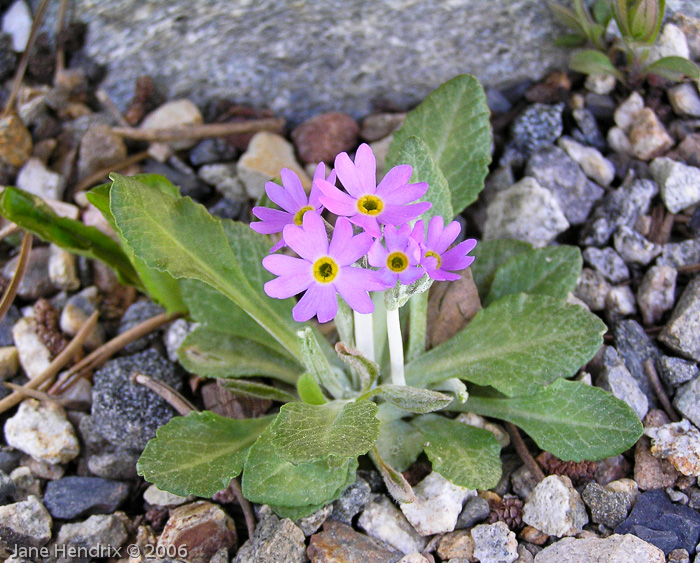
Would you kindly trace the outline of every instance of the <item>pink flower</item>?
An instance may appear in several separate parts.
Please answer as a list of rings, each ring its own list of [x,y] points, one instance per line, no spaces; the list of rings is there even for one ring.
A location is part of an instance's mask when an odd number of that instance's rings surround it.
[[[372,313],[374,306],[367,292],[384,289],[376,280],[376,271],[351,266],[367,253],[373,241],[371,235],[364,233],[353,236],[353,227],[347,219],[339,217],[329,244],[323,219],[316,213],[304,213],[302,226],[290,224],[284,228],[283,235],[288,246],[298,254],[300,258],[281,255],[269,255],[263,259],[263,267],[279,277],[266,283],[264,289],[269,297],[285,299],[306,291],[293,310],[293,318],[300,323],[317,316],[320,323],[328,322],[335,317],[338,307],[336,291],[351,308],[361,313]]]
[[[412,237],[419,243],[421,250],[421,264],[425,269],[429,277],[435,280],[450,281],[460,279],[460,275],[451,272],[463,270],[469,266],[474,261],[474,257],[466,255],[477,245],[476,239],[467,239],[451,249],[447,250],[460,233],[461,227],[457,221],[451,222],[447,227],[443,227],[444,223],[443,217],[435,216],[430,220],[426,240],[424,224],[422,220],[417,221],[413,230]]]
[[[376,180],[376,159],[370,147],[364,143],[358,148],[354,164],[346,152],[338,154],[335,160],[335,172],[348,193],[342,192],[331,183],[322,179],[314,180],[314,185],[318,187],[322,193],[319,200],[329,210],[337,215],[349,217],[351,222],[361,227],[376,237],[382,236],[379,224],[399,226],[419,216],[432,207],[430,201],[406,205],[424,196],[428,188],[428,184],[423,182],[412,184],[408,183],[412,174],[412,167],[408,165],[400,165],[389,170],[378,186]]]
[[[270,234],[283,232],[285,226],[292,224],[300,226],[307,211],[322,212],[323,206],[319,200],[320,192],[316,185],[317,180],[324,180],[325,164],[319,163],[315,171],[311,191],[308,198],[297,174],[284,167],[280,172],[282,187],[273,182],[267,182],[265,187],[268,198],[278,205],[282,210],[273,209],[258,206],[253,208],[253,214],[262,221],[250,224],[252,229],[261,234]],[[269,252],[274,252],[285,246],[284,236]],[[327,181],[332,186],[335,182],[335,172],[331,172]]]
[[[369,251],[368,257],[370,265],[380,268],[378,272],[379,279],[387,288],[395,286],[398,279],[405,285],[409,285],[424,275],[424,270],[419,267],[420,257],[420,248],[417,242],[410,236],[411,232],[410,226],[407,224],[398,229],[392,226],[387,226],[384,231],[384,239],[386,243],[386,249],[378,239],[373,243]]]

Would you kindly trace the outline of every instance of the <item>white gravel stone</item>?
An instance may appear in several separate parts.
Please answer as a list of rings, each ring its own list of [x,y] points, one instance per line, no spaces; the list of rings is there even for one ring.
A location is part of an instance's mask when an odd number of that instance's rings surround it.
[[[700,476],[700,431],[691,425],[687,418],[679,422],[666,424],[662,426],[645,428],[644,433],[652,440],[651,453],[656,457],[668,460],[682,474],[688,476]]]
[[[687,286],[683,293],[663,331],[659,334],[659,339],[665,344],[682,355],[690,358],[700,363],[700,277],[695,276]]]
[[[507,525],[503,522],[497,522],[492,524],[484,524],[475,526],[472,530],[471,534],[475,544],[474,556],[482,563],[513,563],[518,557],[518,543],[514,532],[510,531]]]
[[[615,126],[610,128],[607,134],[607,140],[608,144],[613,151],[625,155],[632,156],[633,150],[631,143],[625,132],[620,127]]]
[[[181,99],[168,102],[151,112],[145,117],[140,126],[141,129],[160,129],[191,125],[195,125],[203,123],[203,117],[197,106],[187,99]],[[199,139],[183,139],[176,141],[171,141],[166,144],[175,150],[187,149],[195,145]]]
[[[64,192],[66,183],[64,178],[59,174],[48,169],[41,160],[35,157],[31,157],[24,165],[21,169],[17,177],[17,187],[42,198],[48,198],[56,200],[61,200]]]
[[[606,247],[602,249],[595,247],[588,247],[583,252],[583,259],[612,283],[620,283],[630,278],[630,273],[628,268],[624,261],[616,251],[610,247]]]
[[[700,169],[668,158],[656,158],[651,162],[650,171],[655,181],[659,184],[661,197],[667,209],[672,213],[677,213],[685,208],[700,202]]]
[[[36,333],[36,323],[33,317],[23,317],[18,320],[13,327],[12,332],[14,341],[18,351],[19,359],[21,365],[28,377],[31,379],[41,374],[49,365],[51,361],[51,353]]]
[[[76,265],[76,256],[53,244],[50,247],[50,255],[48,265],[48,271],[51,282],[59,289],[67,291],[76,291],[80,286],[80,281],[78,277]]]
[[[397,563],[429,563],[429,560],[419,553],[412,553],[407,555],[406,555],[400,559]]]
[[[644,108],[644,101],[640,94],[635,91],[623,102],[617,107],[614,113],[614,120],[616,125],[626,134],[628,134],[634,122],[635,115]]]
[[[19,53],[25,50],[30,34],[33,21],[31,13],[27,3],[23,0],[16,0],[5,13],[2,20],[2,32],[10,34],[12,38],[13,49]]]
[[[26,545],[34,547],[44,546],[51,538],[52,517],[37,497],[32,495],[25,500],[17,503],[0,506],[0,554],[4,547],[12,552],[16,541],[20,545]],[[11,543],[7,545],[6,541]]]
[[[664,27],[649,51],[649,55],[647,61],[647,65],[664,57],[675,56],[688,59],[690,56],[690,52],[686,37],[682,30],[677,26],[671,23],[667,23]]]
[[[614,396],[628,404],[635,412],[640,419],[644,418],[648,411],[648,400],[635,378],[631,374],[623,361],[619,356],[615,348],[607,347],[604,353],[604,366],[602,371],[596,382],[598,386],[611,392]]]
[[[615,89],[616,79],[614,75],[601,73],[595,73],[587,76],[584,84],[586,89],[594,93],[601,95],[606,95],[611,93]]]
[[[200,324],[196,323],[190,323],[182,319],[178,319],[170,324],[165,333],[163,339],[169,359],[173,362],[177,362],[178,358],[177,351],[180,346],[189,333],[193,331]]]
[[[574,296],[581,300],[591,311],[600,311],[604,309],[606,305],[606,299],[612,285],[598,272],[589,268],[583,268],[576,287],[574,291]]]
[[[566,539],[555,543],[547,547],[536,555],[534,563],[643,563],[665,563],[666,559],[662,550],[632,534],[620,535],[615,534],[606,538],[598,538]]]
[[[696,378],[681,386],[678,390],[674,398],[673,403],[676,408],[683,416],[687,418],[697,426],[700,426],[700,378]]]
[[[17,349],[15,346],[8,346],[6,347],[0,347],[0,381],[6,380],[14,376],[19,369],[19,357]]]
[[[592,147],[587,147],[567,137],[561,137],[558,141],[558,145],[568,153],[569,157],[577,163],[588,177],[601,186],[609,186],[615,178],[615,169],[613,164],[596,149]]]
[[[5,422],[4,432],[7,443],[38,461],[54,464],[66,463],[78,456],[80,450],[78,441],[73,428],[61,407],[54,403],[43,404],[34,399],[28,399],[22,402],[16,414]]]
[[[398,508],[386,496],[382,496],[370,502],[365,508],[358,520],[358,524],[369,536],[382,541],[404,554],[408,554],[416,552],[422,552],[427,543],[427,539],[418,534]]]
[[[507,432],[501,425],[491,422],[490,422],[483,417],[475,413],[467,412],[469,413],[461,413],[455,420],[455,421],[486,430],[493,433],[502,448],[506,448],[510,443],[510,438]]]
[[[588,517],[585,506],[579,494],[574,488],[570,479],[566,476],[550,475],[540,482],[535,488],[527,500],[523,508],[523,521],[546,534],[559,537],[576,535],[582,531],[584,525],[588,523]]]
[[[278,177],[282,168],[287,168],[298,174],[305,188],[310,190],[311,180],[296,159],[293,145],[281,136],[270,132],[258,132],[252,138],[246,151],[240,158],[237,166],[238,178],[242,181],[248,196],[254,199],[261,197],[265,192],[265,183]]]
[[[632,146],[632,152],[633,156],[641,160],[647,161],[664,153],[674,146],[674,142],[656,115],[654,111],[649,108],[644,108],[634,115],[633,123],[628,135],[629,140]]]
[[[437,472],[433,471],[413,488],[418,500],[412,503],[402,503],[400,507],[407,519],[421,535],[426,536],[453,531],[464,504],[467,499],[476,495],[476,491],[454,485]]]
[[[629,286],[615,286],[610,289],[605,299],[605,306],[612,316],[618,318],[635,314],[637,309],[634,294],[632,290]]]
[[[660,254],[663,250],[661,246],[648,240],[642,235],[635,230],[623,225],[619,227],[613,238],[614,242],[614,246],[616,250],[626,263],[645,265],[649,264],[654,258]]]
[[[155,484],[151,484],[146,490],[143,495],[143,500],[153,506],[166,507],[172,507],[179,506],[187,502],[191,502],[195,497],[191,495],[186,497],[184,497],[159,489]]]
[[[677,274],[676,269],[669,266],[653,266],[646,272],[638,289],[637,294],[637,300],[645,324],[654,324],[660,321],[664,313],[673,308],[675,301],[675,293]]]
[[[117,549],[125,543],[128,537],[127,531],[123,521],[115,514],[101,514],[91,516],[83,522],[62,524],[56,539],[56,545],[77,546],[108,546]]]
[[[197,174],[201,179],[214,187],[227,198],[235,200],[240,200],[246,197],[246,192],[244,187],[237,175],[236,163],[217,163],[213,164],[206,164],[199,169]]]
[[[545,247],[561,233],[569,228],[569,224],[552,192],[541,187],[533,178],[526,177],[510,188],[497,194],[487,209],[487,217],[484,229],[484,240],[495,240],[503,238],[512,238],[532,243],[535,247]]]
[[[700,96],[697,87],[691,83],[683,83],[667,90],[667,95],[675,113],[680,116],[700,117]]]

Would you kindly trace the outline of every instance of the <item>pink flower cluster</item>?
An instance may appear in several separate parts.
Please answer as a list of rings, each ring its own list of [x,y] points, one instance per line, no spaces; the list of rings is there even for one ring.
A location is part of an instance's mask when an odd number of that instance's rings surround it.
[[[345,152],[336,157],[334,169],[326,179],[322,162],[316,169],[308,197],[297,175],[287,168],[281,171],[282,186],[272,182],[266,184],[267,195],[281,210],[255,206],[253,213],[261,221],[250,224],[256,232],[265,234],[282,233],[282,240],[271,249],[271,253],[287,245],[300,257],[272,254],[264,258],[263,266],[278,277],[266,283],[264,289],[270,297],[284,299],[305,292],[293,310],[294,320],[302,322],[317,316],[320,323],[331,321],[338,311],[338,294],[358,313],[371,313],[374,307],[368,292],[385,290],[398,284],[409,285],[426,274],[434,280],[457,280],[460,276],[456,272],[469,266],[475,258],[466,255],[476,246],[476,240],[469,239],[449,249],[461,230],[456,220],[445,226],[443,218],[437,215],[431,219],[426,230],[423,220],[417,220],[412,228],[410,223],[432,207],[430,202],[412,203],[424,196],[428,189],[427,183],[408,183],[412,174],[412,166],[400,165],[389,170],[381,182],[376,183],[376,159],[370,147],[363,143],[357,150],[354,163]],[[322,215],[324,208],[338,216],[330,241]],[[360,267],[356,264],[364,255],[373,269]],[[353,224],[365,231],[354,235]],[[345,191],[335,186],[337,177]]]

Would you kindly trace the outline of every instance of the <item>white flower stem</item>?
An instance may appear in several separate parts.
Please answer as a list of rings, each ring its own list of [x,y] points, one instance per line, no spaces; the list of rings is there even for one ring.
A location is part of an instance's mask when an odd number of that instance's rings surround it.
[[[373,362],[375,359],[373,324],[373,317],[372,313],[366,314],[362,314],[354,311],[355,344],[358,350],[367,358]]]
[[[389,345],[392,384],[404,386],[406,385],[404,370],[404,363],[403,342],[401,332],[399,309],[398,308],[391,310],[387,309],[387,330]]]

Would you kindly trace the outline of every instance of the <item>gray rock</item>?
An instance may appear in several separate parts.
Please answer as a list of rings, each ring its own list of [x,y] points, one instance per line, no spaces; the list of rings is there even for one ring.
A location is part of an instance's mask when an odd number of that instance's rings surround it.
[[[616,320],[636,313],[636,302],[634,294],[631,288],[627,285],[613,286],[608,293],[605,300],[606,314],[611,320]]]
[[[669,356],[661,356],[660,361],[660,376],[663,382],[670,387],[677,387],[691,380],[700,375],[700,371],[696,363],[680,358]]]
[[[620,226],[614,236],[614,247],[626,263],[644,265],[649,264],[654,258],[660,254],[662,249],[658,244],[651,242],[638,232],[630,227],[624,226]]]
[[[669,266],[654,266],[646,272],[638,289],[637,294],[637,301],[645,324],[650,325],[655,324],[660,321],[664,313],[673,308],[675,301],[675,292],[677,273],[676,269]]]
[[[594,183],[588,180],[577,163],[560,148],[555,146],[547,146],[538,150],[532,154],[525,169],[525,175],[532,177],[538,182],[540,186],[551,191],[555,197],[570,224],[576,225],[585,222],[595,202],[604,195],[604,190]]]
[[[192,125],[198,125],[203,123],[203,117],[196,105],[187,99],[179,99],[167,102],[146,115],[140,125],[140,129],[163,129],[181,127]],[[172,149],[177,150],[190,148],[196,144],[196,139],[183,138],[166,142]]]
[[[644,418],[649,410],[649,406],[647,398],[637,382],[632,376],[617,352],[614,347],[606,347],[603,357],[603,369],[596,382],[596,385],[611,392],[615,397],[626,402],[635,412],[640,419]]]
[[[572,110],[572,114],[578,127],[572,134],[575,139],[583,144],[592,146],[602,151],[607,150],[607,145],[604,137],[601,132],[595,117],[591,111],[585,108],[580,108]]]
[[[663,331],[659,334],[659,339],[673,350],[696,361],[700,361],[700,276],[697,276],[688,284]]]
[[[606,95],[611,93],[614,91],[616,83],[616,79],[614,75],[602,73],[595,73],[587,76],[584,84],[586,89],[600,95]]]
[[[296,524],[302,531],[307,538],[316,532],[330,516],[333,511],[333,506],[330,504],[323,507],[306,517],[300,519],[295,522]]]
[[[73,254],[53,244],[50,247],[50,256],[48,264],[48,271],[50,280],[55,287],[61,290],[68,291],[76,291],[80,286],[80,281],[78,277],[76,265],[76,256]]]
[[[422,551],[427,543],[427,539],[423,538],[412,526],[401,511],[385,496],[381,495],[367,505],[358,520],[358,525],[371,537],[384,542],[393,548],[405,554]]]
[[[232,562],[233,563],[302,563],[306,560],[305,555],[305,538],[303,532],[289,519],[280,519],[271,513],[257,525],[254,535],[241,546]]]
[[[590,510],[592,522],[602,524],[610,528],[614,528],[622,522],[627,516],[632,506],[632,500],[629,495],[622,492],[611,491],[595,482],[591,482],[585,488],[582,493],[582,498],[584,502]]]
[[[650,172],[659,186],[662,199],[666,207],[672,213],[677,213],[685,208],[700,202],[700,169],[669,158],[655,158],[650,165]]]
[[[138,456],[126,451],[122,451],[118,453],[105,452],[90,456],[87,463],[88,469],[92,474],[105,479],[131,479],[137,477],[136,464]]]
[[[164,308],[148,300],[140,300],[131,305],[124,314],[120,322],[118,329],[118,334],[121,334],[133,328],[139,324],[149,319],[165,312]],[[157,340],[163,330],[161,329],[149,333],[149,334],[130,343],[124,348],[125,353],[130,354],[143,350]]]
[[[649,63],[655,62],[662,58],[672,56],[681,57],[687,59],[690,57],[690,53],[687,41],[683,32],[680,28],[671,23],[666,23],[664,27],[649,51]]]
[[[111,127],[100,124],[91,127],[87,130],[81,141],[78,159],[78,175],[81,180],[100,170],[120,163],[127,157],[127,148],[123,137],[112,132]]]
[[[583,301],[590,310],[595,311],[602,311],[606,306],[606,299],[611,287],[610,283],[598,272],[587,268],[583,268],[574,292],[575,297]]]
[[[470,528],[476,524],[486,519],[490,512],[490,508],[488,502],[484,499],[478,496],[468,499],[462,511],[459,516],[455,529],[459,529]]]
[[[11,77],[15,72],[17,61],[17,56],[12,47],[12,36],[4,32],[0,34],[0,81],[4,81]]]
[[[34,301],[39,298],[48,296],[55,293],[56,289],[51,282],[48,272],[48,267],[50,256],[50,251],[49,247],[40,247],[32,249],[24,276],[20,282],[17,295],[23,299]],[[9,281],[12,277],[17,266],[18,256],[8,261],[5,266],[2,274],[5,279]]]
[[[163,175],[176,186],[178,186],[181,195],[190,197],[198,201],[203,201],[210,197],[214,190],[207,184],[199,179],[191,168],[178,158],[174,156],[169,159],[168,164],[149,159],[144,164],[142,168],[142,173],[156,174]]]
[[[583,259],[594,269],[601,274],[608,280],[613,283],[619,283],[629,279],[630,273],[628,268],[624,261],[616,251],[610,247],[606,247],[601,249],[594,247],[588,247],[583,252]]]
[[[655,457],[669,461],[680,474],[687,476],[696,477],[700,476],[700,431],[687,420],[687,418],[675,423],[670,423],[657,427],[645,428],[645,434],[652,440],[651,452]],[[688,496],[670,488],[666,491],[672,502],[687,505],[689,500]],[[700,533],[696,538],[700,541]]]
[[[180,506],[185,503],[193,501],[196,498],[192,495],[185,497],[174,494],[160,489],[154,484],[151,484],[146,490],[143,495],[144,502],[151,506],[162,507],[173,507]]]
[[[108,548],[118,549],[125,543],[128,537],[126,528],[122,520],[115,515],[93,515],[83,522],[62,524],[55,541],[56,546],[92,547],[101,545],[102,553],[112,552]],[[90,557],[76,557],[72,558],[58,557],[55,563],[76,563],[89,561]]]
[[[653,110],[649,108],[643,108],[633,116],[633,123],[628,136],[632,150],[632,154],[635,158],[646,161],[659,156],[669,150],[674,144],[674,142]]]
[[[696,86],[691,83],[683,83],[668,89],[667,94],[670,102],[676,114],[682,116],[700,117],[700,97]]]
[[[211,0],[200,10],[193,11],[189,2],[154,3],[82,0],[74,8],[89,25],[86,53],[111,70],[103,84],[122,111],[133,95],[133,83],[123,76],[156,75],[163,90],[173,97],[190,96],[199,103],[209,98],[234,96],[237,101],[270,108],[300,121],[323,111],[337,111],[339,107],[357,117],[368,115],[378,101],[387,100],[400,107],[412,107],[442,82],[462,73],[472,73],[487,84],[538,76],[547,68],[565,65],[566,54],[552,44],[551,37],[561,31],[548,8],[530,0],[521,0],[507,6],[487,0],[463,0],[451,5],[429,3],[424,5],[403,1],[398,4],[368,3],[351,0],[335,0],[329,3],[292,6],[269,0],[231,9],[230,3]],[[334,22],[330,27],[319,22]],[[315,84],[312,92],[306,85]]]
[[[92,415],[92,426],[108,441],[117,447],[140,452],[155,435],[156,429],[170,420],[175,413],[174,409],[164,400],[148,389],[130,381],[131,375],[137,371],[157,380],[162,381],[178,390],[182,387],[182,381],[174,365],[165,360],[153,349],[132,356],[117,358],[106,363],[94,376]]]
[[[362,120],[360,133],[360,137],[364,140],[371,143],[382,139],[386,137],[402,126],[405,120],[406,113],[376,113],[368,116]],[[486,92],[487,101],[501,93],[489,88]],[[504,102],[508,104],[507,100]]]
[[[197,325],[196,323],[189,323],[183,319],[177,319],[170,324],[165,331],[163,341],[167,351],[168,359],[175,364],[178,360],[177,350],[183,342],[187,336]]]
[[[569,156],[580,166],[585,175],[597,184],[601,186],[609,186],[612,182],[615,176],[615,169],[612,163],[602,155],[600,151],[595,148],[585,146],[568,137],[561,137],[558,142],[559,146],[566,151]]]
[[[668,243],[663,246],[662,254],[656,261],[656,265],[667,265],[676,268],[693,264],[700,263],[700,238],[686,240],[679,243]]]
[[[645,370],[644,365],[647,359],[652,358],[657,366],[660,354],[657,348],[646,333],[641,325],[633,320],[621,320],[613,324],[613,331],[615,338],[615,345],[619,355],[623,358],[624,362],[630,373],[635,379],[647,398],[650,409],[657,407],[657,399]]]
[[[491,524],[484,524],[476,526],[472,529],[471,534],[475,544],[474,555],[481,563],[513,563],[518,557],[518,543],[516,539],[515,533],[510,531],[507,525],[503,522],[498,522]]]
[[[6,450],[0,450],[0,471],[10,474],[19,464],[20,458],[22,457],[22,453],[20,451],[10,448]]]
[[[41,160],[35,157],[31,157],[24,165],[18,174],[16,183],[19,188],[44,199],[61,200],[65,189],[66,183],[65,179],[59,174],[48,169]]]
[[[584,525],[588,523],[588,516],[584,505],[578,492],[574,489],[570,479],[566,476],[550,475],[540,482],[527,500],[523,508],[523,521],[546,534],[559,537],[575,535],[581,532]]]
[[[41,494],[42,487],[40,479],[36,477],[28,466],[23,465],[13,470],[10,474],[10,477],[14,483],[16,488],[13,499],[18,502],[24,500],[26,500],[33,495],[41,498]]]
[[[359,476],[356,481],[345,490],[342,494],[333,504],[333,511],[331,518],[351,526],[354,516],[364,509],[371,497],[371,489],[369,484]]]
[[[12,329],[16,322],[20,319],[21,315],[18,308],[14,305],[11,305],[6,314],[0,322],[0,347],[14,346],[15,344],[12,333]]]
[[[40,547],[46,544],[51,538],[52,517],[36,496],[29,496],[27,500],[12,504],[0,506],[0,554],[3,549],[13,550],[14,546],[29,547]]]
[[[627,563],[631,562],[662,563],[666,561],[663,551],[635,536],[630,534],[620,535],[615,534],[606,538],[597,538],[569,539],[557,542],[547,547],[535,556],[535,563],[589,563],[594,561],[598,563]]]
[[[248,206],[247,202],[223,198],[209,208],[210,214],[226,219],[243,220],[249,218],[250,207]]]
[[[204,181],[213,186],[226,198],[237,200],[243,200],[247,198],[245,189],[237,175],[236,163],[217,163],[213,164],[208,164],[201,167],[198,172],[198,176]]]
[[[233,161],[237,155],[235,147],[222,138],[215,138],[213,139],[205,139],[198,143],[189,153],[189,159],[192,165],[197,166],[219,162]]]
[[[563,129],[562,112],[565,104],[560,103],[555,105],[534,104],[521,113],[513,122],[511,129],[511,134],[515,147],[526,156],[539,149],[552,144],[561,136]]]
[[[12,499],[16,493],[16,485],[12,479],[4,472],[0,470],[0,505],[4,505],[8,503]]]
[[[32,15],[27,3],[23,0],[15,0],[3,16],[2,21],[2,31],[9,34],[12,38],[12,45],[14,50],[19,53],[25,50],[30,35],[32,24]]]
[[[682,415],[687,418],[697,426],[700,426],[700,378],[696,378],[682,385],[678,390],[673,400],[673,404]]]
[[[513,490],[513,492],[523,499],[527,499],[539,482],[536,478],[524,464],[520,468],[513,472],[511,476],[511,483]]]
[[[90,514],[108,514],[113,512],[127,499],[129,492],[129,487],[125,483],[94,477],[82,477],[71,476],[55,481],[50,481],[47,485],[44,497],[44,503],[53,517],[67,520]]]
[[[16,344],[19,357],[19,361],[24,371],[30,379],[38,376],[46,370],[51,362],[51,353],[37,333],[37,323],[33,317],[23,317],[18,320],[13,327],[12,332],[13,338]]]
[[[542,247],[548,244],[561,233],[568,229],[569,225],[558,203],[550,191],[543,188],[532,178],[526,177],[508,189],[497,194],[493,202],[487,207],[487,217],[484,229],[483,240],[494,240],[504,238],[513,238],[530,243],[537,247]]]

